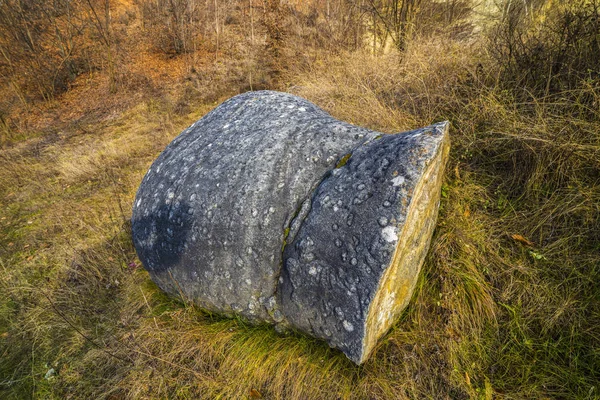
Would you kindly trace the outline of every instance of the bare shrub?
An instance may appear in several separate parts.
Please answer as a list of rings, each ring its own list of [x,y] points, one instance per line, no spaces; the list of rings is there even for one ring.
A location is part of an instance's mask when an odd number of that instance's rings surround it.
[[[501,67],[500,83],[506,87],[515,89],[520,98],[531,98],[531,95],[546,96],[560,93],[563,97],[569,90],[579,89],[593,81],[597,83],[600,78],[600,35],[600,2],[596,0],[575,0],[567,2],[544,2],[548,4],[535,4],[516,2],[509,7],[505,4],[503,21],[495,28],[491,36],[492,54]],[[591,98],[581,100],[587,103],[595,101]]]
[[[473,9],[473,2],[469,0],[436,1],[432,0],[366,0],[360,8],[370,16],[364,22],[370,37],[370,44],[374,50],[384,50],[391,44],[398,50],[404,50],[408,41],[416,35],[422,36],[434,33],[460,33],[471,30],[472,26],[468,19]]]
[[[77,2],[58,1],[49,3],[29,0],[9,0],[0,3],[0,53],[3,59],[0,67],[5,76],[10,75],[19,80],[24,91],[30,93],[34,93],[44,98],[50,98],[56,93],[66,90],[69,81],[76,76],[85,62],[76,52],[81,43],[81,33],[84,23],[77,15],[82,4]]]
[[[199,2],[191,0],[139,0],[137,4],[141,11],[147,38],[158,51],[168,54],[181,54],[191,52],[197,49],[204,28],[207,23],[206,7],[202,8]]]
[[[94,67],[95,61],[92,55],[98,53],[109,61],[109,67],[114,66],[110,28],[109,0],[58,0],[50,2],[43,2],[31,0],[7,0],[0,3],[0,72],[5,81],[9,81],[23,102],[30,98],[50,99],[68,89],[70,83],[81,73]],[[103,47],[110,51],[97,51]]]

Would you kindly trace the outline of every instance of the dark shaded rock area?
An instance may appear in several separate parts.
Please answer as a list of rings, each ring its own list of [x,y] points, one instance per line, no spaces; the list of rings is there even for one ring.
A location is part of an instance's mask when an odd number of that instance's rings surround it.
[[[326,340],[358,364],[364,361],[376,339],[386,331],[390,322],[410,298],[414,284],[402,293],[405,300],[400,304],[390,276],[399,273],[397,250],[407,218],[419,233],[409,245],[419,249],[407,263],[411,282],[415,281],[427,248],[436,216],[444,157],[447,152],[447,124],[441,124],[402,134],[388,135],[357,127],[335,119],[307,100],[288,94],[269,91],[247,92],[229,99],[188,128],[172,141],[152,165],[141,183],[134,203],[132,221],[133,239],[139,258],[159,287],[169,293],[189,299],[205,309],[230,315],[238,314],[254,322],[263,321],[297,329]],[[418,218],[408,218],[419,204],[423,206]],[[386,312],[384,317],[372,309],[373,303]],[[417,196],[419,188],[426,188],[430,195]]]

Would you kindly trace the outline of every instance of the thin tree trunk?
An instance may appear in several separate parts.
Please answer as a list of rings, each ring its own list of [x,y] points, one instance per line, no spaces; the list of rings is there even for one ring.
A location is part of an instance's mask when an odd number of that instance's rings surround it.
[[[218,59],[220,32],[219,25],[218,4],[217,0],[214,0],[214,7],[215,19],[216,39],[216,44],[215,59]]]
[[[255,42],[254,35],[254,8],[252,2],[252,0],[249,0],[250,8],[250,13],[251,33],[251,44],[253,47]]]

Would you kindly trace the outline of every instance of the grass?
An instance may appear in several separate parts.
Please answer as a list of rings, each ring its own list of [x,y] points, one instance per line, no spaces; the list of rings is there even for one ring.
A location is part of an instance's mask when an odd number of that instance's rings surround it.
[[[91,121],[85,130],[69,125],[54,137],[34,135],[0,151],[0,293],[0,393],[3,398],[272,398],[276,399],[499,398],[600,398],[600,220],[600,113],[577,113],[574,105],[555,98],[541,98],[524,105],[493,84],[494,71],[475,45],[432,39],[410,44],[405,53],[375,57],[362,52],[326,56],[322,62],[288,71],[283,78],[290,91],[312,100],[338,118],[391,133],[450,119],[452,148],[444,185],[440,215],[430,250],[411,304],[365,365],[358,367],[321,342],[302,335],[281,335],[268,326],[251,326],[241,320],[221,318],[164,295],[151,281],[136,258],[130,237],[129,216],[134,193],[150,163],[175,135],[213,107],[215,103],[194,105],[188,115],[174,114],[172,101],[142,100],[110,120]],[[591,86],[586,95],[600,97],[597,87]]]

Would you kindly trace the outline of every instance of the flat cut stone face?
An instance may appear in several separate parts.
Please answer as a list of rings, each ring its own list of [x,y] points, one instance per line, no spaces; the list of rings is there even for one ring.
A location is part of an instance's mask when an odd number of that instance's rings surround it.
[[[338,121],[308,101],[289,94],[267,91],[246,93],[229,99],[180,134],[153,163],[141,184],[134,203],[132,221],[133,240],[139,257],[152,278],[164,291],[193,301],[205,309],[230,315],[237,314],[256,322],[264,321],[306,332],[341,350],[357,364],[365,361],[378,339],[385,333],[409,301],[427,250],[436,219],[442,175],[448,149],[447,124],[443,123],[407,133],[386,135]]]

